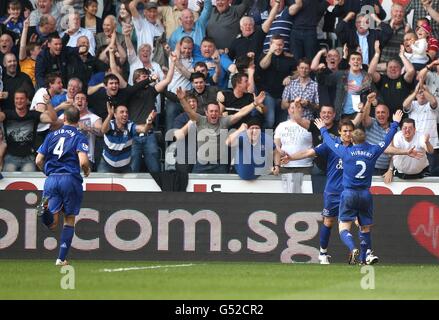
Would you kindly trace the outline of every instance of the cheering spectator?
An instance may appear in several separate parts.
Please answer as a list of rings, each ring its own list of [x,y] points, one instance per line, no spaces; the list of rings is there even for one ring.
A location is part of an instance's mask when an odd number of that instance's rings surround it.
[[[272,168],[273,160],[273,149],[275,149],[275,145],[271,136],[266,133],[261,131],[262,123],[258,118],[250,118],[244,123],[242,123],[241,127],[230,135],[226,140],[226,144],[236,148],[236,152],[234,158],[234,168],[239,177],[244,180],[252,180],[256,179],[260,176],[269,174]]]
[[[44,103],[47,108],[44,112],[33,111],[29,111],[28,102],[28,97],[26,91],[16,90],[14,97],[14,109],[0,112],[0,122],[4,122],[3,123],[7,145],[7,152],[5,157],[3,170],[7,172],[12,172],[16,171],[29,172],[35,171],[35,147],[34,143],[36,138],[37,130],[38,123],[46,123],[50,124],[56,121],[56,114],[51,105],[49,94],[44,96]]]
[[[282,108],[285,109],[289,108],[291,102],[297,98],[301,98],[301,103],[303,110],[303,116],[309,120],[314,120],[315,116],[319,109],[319,105],[318,86],[316,82],[310,78],[310,61],[306,58],[300,60],[297,67],[298,73],[298,78],[292,81],[289,85],[285,87],[282,97]]]
[[[14,102],[13,97],[15,96],[15,92],[19,89],[26,91],[29,98],[33,98],[35,91],[32,81],[28,75],[20,71],[19,70],[16,57],[13,53],[9,53],[4,56],[3,63],[4,67],[3,72],[3,89],[8,95],[6,99],[3,104],[3,110],[10,109],[10,110],[14,109]]]
[[[406,57],[404,53],[404,46],[400,47],[399,59],[393,58],[388,61],[386,65],[386,74],[379,74],[376,70],[380,56],[379,42],[375,42],[375,54],[371,62],[367,73],[372,76],[373,82],[377,85],[380,95],[384,102],[390,110],[390,114],[394,114],[396,110],[401,109],[403,102],[413,88],[413,83],[416,72],[414,67]],[[402,71],[401,60],[403,64],[405,73],[403,75]]]
[[[56,28],[59,33],[61,30],[61,10],[64,2],[53,3],[53,0],[37,0],[36,10],[32,11],[29,17],[30,21],[30,26],[33,27],[38,25],[42,16],[48,14],[50,14],[56,21]]]
[[[12,31],[18,35],[20,35],[23,29],[23,22],[24,20],[21,14],[22,7],[20,2],[17,0],[9,0],[7,12],[8,16],[0,18],[0,23],[4,24],[8,30]]]
[[[394,175],[401,179],[418,179],[422,178],[428,174],[429,164],[426,154],[435,152],[430,142],[428,135],[423,135],[416,131],[415,122],[413,119],[407,118],[402,121],[401,131],[395,134],[392,144],[394,147],[404,149],[411,149],[413,148],[417,151],[421,151],[423,155],[419,160],[405,155],[396,155],[392,157],[392,162],[389,167],[389,168],[384,177],[384,182],[390,183]]]
[[[200,51],[202,52],[194,52],[194,63],[200,62],[205,62],[208,68],[209,74],[212,78],[216,73],[218,76],[218,87],[223,89],[227,88],[228,84],[229,76],[229,72],[233,74],[237,72],[236,66],[230,59],[226,54],[221,54],[217,49],[213,38],[206,37],[202,40]],[[220,70],[218,73],[218,68]]]
[[[143,134],[147,133],[152,127],[156,112],[152,111],[144,124],[136,124],[128,119],[128,108],[123,105],[113,106],[109,103],[107,103],[107,111],[108,115],[105,119],[102,125],[101,131],[104,135],[105,147],[102,156],[102,160],[99,165],[98,172],[125,173],[131,172],[130,161],[131,163],[131,149],[133,138],[136,133]]]
[[[264,93],[262,92],[256,97],[252,103],[242,108],[236,114],[223,117],[220,112],[220,106],[214,101],[209,103],[205,111],[205,116],[200,115],[191,108],[187,101],[185,91],[179,87],[177,94],[181,104],[191,120],[196,122],[197,130],[198,147],[196,163],[193,168],[193,173],[228,173],[228,162],[227,149],[223,147],[222,143],[221,134],[225,134],[223,130],[228,128],[236,123],[243,117],[250,113],[256,107],[262,103],[264,99]]]
[[[416,131],[430,138],[430,142],[434,150],[432,153],[427,154],[430,175],[439,175],[439,159],[438,155],[439,151],[439,143],[437,127],[438,118],[437,111],[437,98],[430,93],[427,86],[420,81],[413,92],[406,99],[403,104],[403,108],[404,112],[408,113],[411,119],[415,120],[416,126]]]
[[[355,12],[349,12],[344,19],[340,19],[340,20],[336,27],[336,32],[338,39],[342,45],[347,44],[350,51],[355,51],[361,48],[362,59],[362,63],[368,65],[375,53],[375,49],[374,45],[375,41],[379,41],[381,47],[387,44],[393,33],[393,31],[388,24],[384,23],[374,14],[371,15],[377,22],[381,30],[373,29],[369,29],[369,17],[364,14],[359,14],[355,17]],[[349,24],[349,21],[355,18],[355,29],[352,29]]]
[[[191,37],[196,45],[200,46],[202,41],[205,37],[206,33],[206,27],[210,14],[212,10],[212,4],[211,0],[205,0],[203,9],[199,18],[195,22],[195,15],[191,10],[187,9],[182,10],[180,18],[181,26],[176,27],[176,28],[172,33],[169,38],[169,45],[173,51],[180,39],[187,36]]]
[[[67,84],[68,80],[68,72],[67,68],[68,62],[68,55],[82,53],[82,50],[86,50],[82,47],[76,48],[66,47],[58,34],[53,34],[49,36],[47,47],[42,50],[39,54],[37,58],[36,65],[36,71],[35,71],[37,82],[37,87],[43,87],[45,83],[46,75],[52,73],[59,73],[63,82],[63,83]],[[64,34],[64,39],[68,39],[69,37],[68,33]]]
[[[77,40],[81,37],[86,36],[89,41],[89,46],[88,51],[93,57],[95,54],[95,49],[96,45],[95,40],[93,33],[86,29],[81,27],[80,22],[80,17],[79,13],[73,13],[68,15],[68,25],[69,27],[66,33],[68,33],[70,37],[67,43],[67,47],[77,47]]]
[[[19,57],[19,63],[21,71],[28,75],[32,81],[32,82],[35,87],[36,83],[35,73],[36,65],[36,60],[41,50],[41,45],[35,43],[31,43],[27,44],[27,38],[29,27],[29,19],[26,19],[24,22],[23,32],[20,40]]]
[[[296,69],[297,63],[296,59],[286,54],[284,46],[284,38],[280,35],[274,35],[270,41],[270,48],[266,54],[262,54],[259,60],[257,71],[258,76],[256,80],[256,84],[259,90],[264,90],[266,93],[264,104],[267,110],[266,110],[264,126],[266,128],[272,128],[277,122],[285,121],[287,116],[281,109],[281,100],[284,87],[283,82],[286,77],[292,74],[292,71]]]
[[[154,37],[159,37],[164,33],[164,29],[160,22],[158,18],[158,11],[157,13],[158,6],[156,2],[147,2],[144,7],[144,15],[140,14],[137,8],[137,6],[140,0],[134,0],[130,2],[129,7],[132,15],[132,19],[138,39],[137,46],[138,51],[142,45],[148,44],[152,49],[154,46]]]
[[[179,27],[182,21],[181,17],[184,11],[189,10],[188,8],[189,0],[176,0],[173,2],[174,6],[166,5],[162,5],[158,8],[158,12],[163,22],[166,33],[166,38],[169,39],[174,31]],[[194,20],[197,20],[198,17],[198,13],[192,11]],[[207,19],[209,18],[212,5],[211,3],[208,16],[207,14]],[[204,0],[204,7],[209,6]]]
[[[222,49],[229,48],[233,40],[239,33],[239,21],[251,4],[251,0],[244,0],[238,5],[232,5],[232,0],[217,0],[207,25],[206,32],[207,36],[213,39],[213,41],[218,49]]]

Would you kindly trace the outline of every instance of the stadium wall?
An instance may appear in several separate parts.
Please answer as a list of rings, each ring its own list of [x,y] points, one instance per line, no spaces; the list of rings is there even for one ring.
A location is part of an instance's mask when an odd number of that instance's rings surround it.
[[[317,262],[318,248],[318,231],[321,220],[322,195],[300,194],[216,193],[118,192],[93,192],[85,192],[82,208],[77,221],[76,232],[70,255],[72,259],[89,259],[203,261],[248,261],[271,262]],[[434,196],[374,196],[375,208],[375,226],[373,230],[373,246],[382,263],[438,263],[439,253],[439,200]],[[40,196],[40,191],[0,191],[0,259],[32,259],[53,258],[57,251],[57,241],[54,235],[37,222],[35,207]],[[334,262],[346,262],[346,249],[338,238],[337,232],[333,232],[329,250]]]
[[[186,192],[211,192],[234,193],[238,192],[253,193],[283,193],[283,190],[281,178],[270,175],[261,177],[256,180],[248,181],[243,180],[234,174],[190,174]],[[150,174],[140,173],[119,175],[100,173],[93,173],[86,179],[84,179],[83,187],[85,191],[100,191],[161,192],[160,188]],[[378,195],[439,195],[439,178],[435,177],[424,178],[417,180],[401,180],[397,178],[390,184],[384,184],[382,177],[377,176],[372,179],[371,193]],[[28,191],[43,190],[44,182],[46,177],[40,172],[32,173],[3,173],[4,179],[0,180],[0,190],[24,190]],[[309,194],[322,193],[325,183],[325,177],[321,176],[313,176],[305,175],[301,187],[301,192]]]

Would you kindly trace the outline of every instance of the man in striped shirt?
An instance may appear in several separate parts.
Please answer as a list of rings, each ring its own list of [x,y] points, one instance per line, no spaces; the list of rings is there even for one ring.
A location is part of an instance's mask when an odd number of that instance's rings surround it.
[[[108,115],[103,123],[101,131],[104,136],[104,140],[105,144],[101,161],[98,168],[98,172],[127,173],[131,172],[130,161],[131,163],[131,147],[133,142],[133,138],[136,133],[146,133],[153,128],[153,121],[156,116],[156,112],[152,110],[148,117],[145,124],[136,124],[128,119],[128,108],[124,105],[112,106],[108,101],[107,106]]]
[[[289,43],[290,41],[290,34],[293,24],[294,15],[298,12],[297,7],[293,5],[290,12],[290,8],[285,6],[285,0],[270,0],[270,7],[277,10],[277,14],[268,31],[264,41],[263,50],[264,54],[268,52],[271,44],[271,40],[272,36],[277,35],[283,36],[284,43],[284,47],[283,49],[287,52],[291,52]]]
[[[371,144],[377,144],[381,142],[386,135],[390,128],[390,112],[388,107],[384,104],[377,104],[375,111],[375,116],[374,118],[370,116],[370,108],[373,103],[377,103],[376,98],[377,96],[375,92],[371,92],[367,97],[364,107],[361,111],[363,113],[363,117],[362,124],[365,129],[366,133],[366,141]],[[391,159],[390,155],[383,153],[378,158],[375,164],[373,175],[384,175],[387,171]]]

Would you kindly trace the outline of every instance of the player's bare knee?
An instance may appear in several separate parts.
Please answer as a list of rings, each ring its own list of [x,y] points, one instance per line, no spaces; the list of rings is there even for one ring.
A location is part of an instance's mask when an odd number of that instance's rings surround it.
[[[345,230],[349,231],[350,232],[352,224],[352,221],[340,221],[339,224],[339,233],[340,233]]]
[[[64,225],[72,226],[73,227],[75,223],[75,216],[73,215],[65,215],[64,218]]]
[[[53,223],[48,227],[51,231],[55,231],[56,227],[57,228],[59,220],[59,213],[55,213],[54,215],[53,213]]]
[[[334,224],[336,220],[334,217],[324,217],[324,221],[323,222],[325,226],[331,228]]]
[[[367,225],[365,226],[361,226],[359,227],[361,232],[364,233],[369,233],[371,229],[371,225]]]

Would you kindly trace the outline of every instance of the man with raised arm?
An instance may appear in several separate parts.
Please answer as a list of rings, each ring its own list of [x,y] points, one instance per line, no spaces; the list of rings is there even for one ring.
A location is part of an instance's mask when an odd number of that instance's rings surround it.
[[[365,132],[361,129],[356,129],[352,134],[353,146],[345,146],[334,140],[328,132],[322,119],[316,119],[315,123],[322,133],[325,142],[331,150],[337,154],[343,161],[343,185],[344,189],[340,197],[339,228],[340,238],[349,249],[350,253],[348,263],[355,264],[359,262],[366,263],[366,252],[371,246],[371,229],[373,222],[373,201],[372,196],[369,190],[376,161],[392,141],[403,115],[402,111],[398,110],[393,117],[393,121],[388,132],[385,137],[385,140],[378,145],[373,145],[366,142],[366,137]],[[357,219],[360,227],[360,246],[361,252],[357,249],[350,231],[352,224]]]

